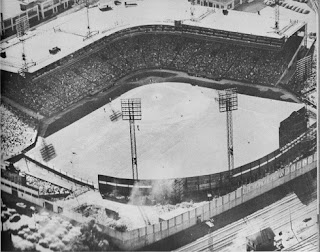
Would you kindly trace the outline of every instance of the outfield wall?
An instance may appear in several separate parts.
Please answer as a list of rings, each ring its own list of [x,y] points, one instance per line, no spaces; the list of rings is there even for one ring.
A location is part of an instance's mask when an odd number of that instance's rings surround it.
[[[282,148],[274,151],[254,161],[232,170],[231,180],[229,175],[229,171],[199,176],[178,178],[163,180],[139,180],[127,179],[102,175],[98,175],[99,192],[106,197],[112,199],[116,196],[121,196],[130,197],[133,188],[142,195],[149,197],[150,200],[156,199],[153,194],[153,188],[158,188],[164,187],[163,191],[167,191],[168,184],[172,189],[171,195],[165,195],[178,202],[180,202],[196,195],[205,201],[208,193],[219,196],[230,192],[243,184],[247,184],[260,179],[280,168],[306,155],[305,150],[312,149],[312,146],[316,146],[316,139],[305,141],[309,136],[316,133],[316,124],[313,124],[308,130],[300,135]]]

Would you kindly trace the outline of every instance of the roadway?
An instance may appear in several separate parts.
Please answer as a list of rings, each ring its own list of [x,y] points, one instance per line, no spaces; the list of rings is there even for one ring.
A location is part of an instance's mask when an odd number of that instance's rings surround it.
[[[317,210],[316,189],[309,196],[313,200],[306,205],[304,205],[295,193],[291,193],[276,202],[232,223],[202,237],[197,240],[178,249],[175,251],[246,251],[246,237],[254,234],[268,227],[270,227],[276,235],[281,231],[283,233],[282,237],[283,241],[284,249],[292,251],[296,250],[307,249],[307,251],[317,251],[318,246],[317,241],[318,224],[316,223],[317,215]],[[309,217],[312,219],[306,223],[302,221]]]

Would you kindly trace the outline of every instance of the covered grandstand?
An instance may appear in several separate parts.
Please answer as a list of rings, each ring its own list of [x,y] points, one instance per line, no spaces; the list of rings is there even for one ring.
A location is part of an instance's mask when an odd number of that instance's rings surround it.
[[[280,39],[279,44],[273,45],[273,38],[264,37],[265,42],[259,42],[259,37],[253,37],[257,42],[250,41],[249,35],[237,33],[238,39],[234,37],[233,33],[219,31],[225,34],[225,38],[221,37],[216,30],[211,30],[209,34],[203,35],[205,29],[187,26],[145,25],[121,30],[103,38],[64,58],[33,73],[28,73],[23,77],[16,73],[2,71],[3,82],[2,87],[3,95],[43,115],[48,116],[63,110],[70,105],[99,90],[110,88],[121,78],[137,70],[150,69],[166,69],[182,71],[189,74],[216,80],[227,79],[240,81],[248,83],[272,86],[277,84],[285,71],[293,61],[294,57],[303,45],[303,37],[298,35],[300,30],[304,30],[305,26],[300,27],[289,39]]]
[[[311,75],[310,66],[314,56],[314,45],[308,41],[309,24],[299,19],[281,18],[279,30],[274,29],[274,16],[265,11],[260,14],[230,11],[225,16],[221,9],[213,11],[201,6],[195,6],[196,16],[190,18],[190,5],[189,1],[144,0],[129,8],[120,4],[105,12],[94,6],[59,18],[28,32],[24,38],[26,65],[22,61],[22,43],[16,38],[1,42],[1,94],[4,98],[1,113],[7,117],[2,126],[7,132],[1,134],[1,141],[6,143],[6,154],[1,158],[7,162],[2,172],[7,178],[1,183],[10,194],[18,184],[18,198],[37,201],[40,206],[80,222],[95,218],[101,229],[121,249],[139,249],[180,232],[222,213],[314,169],[317,165],[317,136],[315,107],[310,109],[301,95],[305,89],[305,81]],[[120,109],[117,103],[121,98],[133,98],[137,94],[143,101],[143,121],[137,126],[139,167],[139,180],[132,179],[128,125],[119,119]],[[239,93],[239,114],[234,116],[235,134],[235,146],[235,167],[230,172],[226,164],[225,114],[218,114],[218,90],[237,86]],[[303,118],[304,128],[284,140],[279,148],[278,127],[292,111],[303,108],[307,110]],[[99,205],[101,215],[86,216],[74,210],[85,206],[89,208]],[[15,167],[24,182],[12,180],[10,166]],[[118,216],[120,221],[101,218],[111,212]],[[47,145],[52,153],[46,157],[43,153]],[[175,211],[163,210],[167,205],[176,207]],[[138,90],[151,88],[155,88],[142,94]],[[49,207],[39,199],[48,199]],[[20,185],[33,191],[21,190]],[[184,92],[183,86],[189,89],[190,93]],[[92,30],[96,36],[87,36]],[[252,105],[244,107],[245,101]],[[87,22],[91,18],[90,29]],[[165,163],[167,170],[161,168]],[[208,90],[216,95],[207,94]]]

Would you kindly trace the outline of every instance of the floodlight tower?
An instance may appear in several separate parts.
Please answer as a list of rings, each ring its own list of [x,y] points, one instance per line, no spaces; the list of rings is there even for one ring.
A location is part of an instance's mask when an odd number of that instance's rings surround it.
[[[130,130],[131,151],[132,163],[132,168],[133,180],[138,180],[138,176],[137,157],[136,136],[135,135],[135,120],[141,120],[142,115],[141,108],[141,99],[139,98],[133,98],[129,99],[121,99],[122,119],[125,120],[129,120]]]
[[[279,0],[275,0],[275,26],[274,28],[277,33],[279,30],[279,14],[280,16],[279,9]]]
[[[232,111],[238,109],[238,101],[236,88],[230,88],[220,91],[219,92],[219,110],[221,113],[226,112],[227,116],[226,115],[227,123],[227,146],[228,160],[228,164],[229,174],[231,175],[232,171],[234,167],[234,162],[233,135],[233,130],[232,115]]]
[[[191,4],[190,9],[191,20],[194,21],[195,7],[195,0],[191,0]]]
[[[89,11],[89,5],[88,0],[86,0],[86,8],[87,24],[87,33],[83,40],[86,40],[98,34],[100,32],[98,31],[91,31],[90,26]]]
[[[25,35],[29,28],[29,22],[27,17],[26,15],[16,19],[16,26],[17,36],[22,44],[22,58],[23,62],[22,67],[20,71],[23,76],[24,74],[24,73],[28,71],[28,65],[26,57],[25,48]]]

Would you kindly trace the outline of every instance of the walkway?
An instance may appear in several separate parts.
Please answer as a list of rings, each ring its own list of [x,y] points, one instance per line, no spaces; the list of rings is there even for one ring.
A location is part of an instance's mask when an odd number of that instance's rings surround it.
[[[40,121],[44,119],[45,117],[37,112],[37,113],[33,111],[32,110],[27,108],[20,105],[14,101],[4,96],[2,96],[2,99],[4,103],[6,103],[30,116]]]

